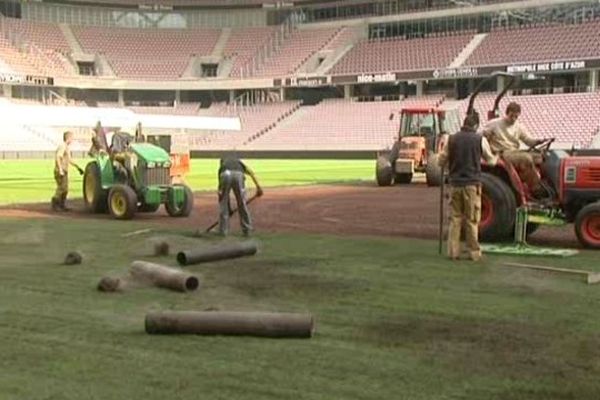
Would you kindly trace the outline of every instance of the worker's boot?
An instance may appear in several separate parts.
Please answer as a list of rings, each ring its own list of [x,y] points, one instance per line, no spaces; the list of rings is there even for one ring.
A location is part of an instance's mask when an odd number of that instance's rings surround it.
[[[67,207],[66,204],[66,200],[67,194],[63,194],[61,197],[60,202],[60,208],[61,210],[66,212],[71,211],[71,208]]]
[[[58,199],[56,197],[52,197],[51,200],[51,205],[52,211],[53,211],[57,212],[61,210],[60,203]]]

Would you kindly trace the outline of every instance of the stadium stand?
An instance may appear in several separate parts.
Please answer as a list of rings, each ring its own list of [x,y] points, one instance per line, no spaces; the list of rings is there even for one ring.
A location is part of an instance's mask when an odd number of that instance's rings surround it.
[[[271,27],[251,27],[253,28],[233,29],[229,38],[224,48],[223,54],[225,57],[233,60],[233,65],[230,74],[231,77],[238,77],[242,76],[242,70],[257,52],[267,41],[275,30]]]
[[[19,52],[22,59],[36,71],[35,73],[40,74],[64,77],[65,76],[71,76],[76,73],[74,64],[69,61],[67,57],[71,50],[69,45],[58,25],[47,23],[30,21],[12,18],[0,18],[0,24],[4,39],[8,40],[10,38],[22,44],[22,51]],[[19,71],[25,71],[24,67],[18,67]]]
[[[479,66],[486,65],[504,65],[514,63],[567,60],[577,60],[596,57],[600,54],[600,19],[577,25],[552,24],[537,26],[530,26],[514,29],[497,29],[492,31],[466,61],[465,65]]]
[[[461,51],[473,38],[474,33],[468,32],[463,32],[455,35],[408,40],[396,38],[392,39],[368,40],[363,41],[354,46],[332,69],[330,73],[339,75],[346,74],[376,73],[394,71],[425,70],[446,67],[456,58]]]
[[[16,72],[24,74],[28,74],[37,75],[39,72],[24,53],[18,51],[6,38],[0,38],[0,56],[2,60],[7,67],[7,72],[12,73]]]
[[[207,56],[211,54],[221,33],[220,29],[141,29],[86,27],[78,26],[71,28],[85,51],[93,54],[100,53],[106,56],[115,73],[120,77],[134,79],[173,79],[181,78],[193,56]],[[159,49],[160,55],[156,56]]]
[[[390,115],[396,115],[399,108],[399,101],[363,102],[350,101],[341,99],[327,99],[316,105],[300,107],[296,112],[272,130],[246,146],[247,150],[287,150],[291,149],[308,150],[359,150],[384,148],[392,143],[398,129],[399,123],[397,117],[390,119]]]
[[[298,70],[309,58],[335,38],[342,28],[328,28],[324,29],[296,29],[283,44],[279,50],[275,53],[260,67],[255,75],[260,76],[272,76],[274,77],[292,74]]]
[[[242,126],[241,132],[214,132],[210,134],[193,134],[190,140],[190,145],[192,149],[212,150],[218,150],[238,148],[243,145],[251,138],[259,137],[274,128],[279,123],[287,117],[293,114],[300,106],[300,102],[296,101],[285,101],[287,102],[267,103],[250,107],[245,107],[239,114]],[[216,111],[222,114],[225,110],[217,108]]]

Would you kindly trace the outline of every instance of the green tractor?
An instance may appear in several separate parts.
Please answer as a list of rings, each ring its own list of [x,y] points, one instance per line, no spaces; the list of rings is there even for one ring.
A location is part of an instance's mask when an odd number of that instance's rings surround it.
[[[86,208],[92,213],[104,213],[108,211],[114,218],[124,220],[132,218],[136,212],[154,212],[158,210],[161,204],[165,204],[166,212],[173,217],[188,217],[193,209],[193,193],[188,186],[181,184],[172,184],[170,171],[171,165],[170,155],[163,149],[150,143],[131,143],[127,140],[120,150],[113,145],[110,152],[101,151],[94,153],[94,160],[88,163],[85,169],[83,181],[83,195]]]

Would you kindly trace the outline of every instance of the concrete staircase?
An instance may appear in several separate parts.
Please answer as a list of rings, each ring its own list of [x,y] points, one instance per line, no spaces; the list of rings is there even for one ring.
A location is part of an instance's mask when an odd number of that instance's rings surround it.
[[[215,45],[211,54],[212,57],[218,58],[222,58],[223,56],[223,52],[224,48],[228,41],[230,37],[232,32],[231,28],[223,28],[220,36]]]
[[[362,26],[345,27],[339,31],[335,35],[324,48],[315,53],[298,71],[298,73],[322,75],[326,74],[356,43],[362,39],[367,37],[368,31]]]
[[[478,47],[488,34],[483,33],[481,34],[476,34],[473,38],[462,50],[448,67],[449,68],[457,68],[463,65],[463,64],[471,55]]]
[[[305,115],[307,111],[307,107],[302,107],[301,104],[298,104],[287,117],[285,117],[277,123],[272,126],[267,128],[248,138],[243,144],[244,147],[259,139],[268,133],[273,131],[274,129],[281,128],[285,127],[297,120],[301,118]]]
[[[98,54],[94,56],[94,62],[96,66],[97,70],[100,76],[111,77],[116,77],[116,75],[112,67],[106,58],[103,54]]]
[[[59,24],[59,27],[68,43],[71,48],[71,49],[74,54],[79,54],[84,53],[84,52],[78,40],[75,36],[69,25],[65,24]]]

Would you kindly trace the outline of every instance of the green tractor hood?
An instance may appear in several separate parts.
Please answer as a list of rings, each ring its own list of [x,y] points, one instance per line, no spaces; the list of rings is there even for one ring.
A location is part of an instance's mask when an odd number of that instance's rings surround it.
[[[141,160],[142,158],[146,163],[151,162],[159,164],[170,162],[170,157],[168,153],[162,148],[149,143],[134,143],[129,146]]]

